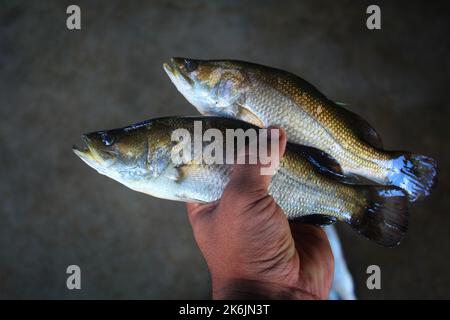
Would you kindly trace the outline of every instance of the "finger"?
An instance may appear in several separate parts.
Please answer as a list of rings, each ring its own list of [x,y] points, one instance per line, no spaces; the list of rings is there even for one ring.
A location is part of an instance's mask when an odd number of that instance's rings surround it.
[[[281,128],[275,127],[269,127],[269,129],[273,129],[271,128],[278,129],[279,131],[279,155],[280,161],[284,155],[286,149],[287,141],[287,137],[286,133],[284,129],[280,127]]]
[[[300,265],[300,274],[303,279],[308,279],[308,285],[312,291],[318,293],[318,297],[326,298],[328,295],[332,284],[334,271],[334,260],[332,251],[328,239],[324,230],[320,227],[312,225],[297,223],[291,223],[290,225],[296,248],[299,255]]]
[[[321,227],[309,224],[300,223],[296,222],[290,222],[290,226],[292,235],[296,243],[300,244],[305,243],[310,243],[322,246],[322,245],[329,246],[328,239],[325,232]]]
[[[266,150],[258,150],[257,160],[257,164],[238,164],[234,166],[230,181],[224,193],[231,192],[240,196],[257,195],[262,196],[267,194],[267,189],[270,183],[272,176],[284,153],[286,146],[286,135],[284,130],[282,129],[272,127],[268,129],[267,141],[264,146],[259,145],[260,149],[265,146]],[[244,152],[244,156],[249,154],[249,150],[240,150],[240,157]]]
[[[200,203],[188,203],[190,202],[186,203],[186,205],[188,212],[196,211],[197,210],[202,207],[202,204]]]
[[[298,252],[299,252],[301,264],[307,268],[312,265],[321,261],[333,261],[333,257],[330,244],[327,236],[323,228],[314,225],[292,222],[290,224],[291,232]]]
[[[187,211],[189,220],[191,224],[196,220],[198,220],[198,217],[209,213],[214,210],[217,206],[217,201],[209,203],[186,203]]]

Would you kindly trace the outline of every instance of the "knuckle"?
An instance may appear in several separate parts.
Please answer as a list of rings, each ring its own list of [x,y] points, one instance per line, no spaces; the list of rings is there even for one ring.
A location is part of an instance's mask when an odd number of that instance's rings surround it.
[[[232,201],[235,201],[239,199],[244,200],[244,202],[255,202],[263,198],[267,195],[267,190],[262,186],[255,186],[257,185],[250,186],[245,184],[239,183],[230,183],[226,188],[224,192],[223,197]]]

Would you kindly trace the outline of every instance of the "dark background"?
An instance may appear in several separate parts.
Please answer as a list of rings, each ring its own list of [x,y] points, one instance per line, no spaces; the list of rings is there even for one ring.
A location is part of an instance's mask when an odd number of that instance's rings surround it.
[[[450,243],[449,148],[449,17],[443,2],[375,1],[382,9],[382,31],[369,31],[365,26],[367,6],[373,2],[359,1],[17,1],[2,1],[0,7],[0,298],[208,298],[210,290],[206,266],[194,242],[183,204],[158,199],[134,192],[90,169],[72,153],[71,147],[83,132],[116,127],[159,116],[197,114],[175,89],[163,71],[161,64],[172,56],[239,59],[252,61],[292,71],[314,84],[331,99],[347,103],[350,109],[365,117],[380,133],[387,149],[404,149],[432,156],[440,163],[439,185],[432,196],[412,207],[409,233],[399,248],[387,249],[365,240],[343,225],[338,226],[359,298],[389,299],[398,298],[450,298]],[[82,12],[82,31],[69,31],[66,27],[66,7],[70,4],[79,4]],[[66,290],[66,267],[75,263],[82,268],[82,291]],[[382,290],[369,291],[365,286],[367,265],[378,264],[382,272]]]

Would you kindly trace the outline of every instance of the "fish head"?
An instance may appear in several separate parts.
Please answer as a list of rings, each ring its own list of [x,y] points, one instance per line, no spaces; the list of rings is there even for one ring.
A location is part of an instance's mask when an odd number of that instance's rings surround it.
[[[157,134],[152,136],[151,128],[151,124],[142,124],[119,129],[100,131],[87,134],[83,134],[81,138],[85,146],[81,148],[77,146],[73,146],[74,153],[90,166],[100,173],[109,177],[137,191],[142,191],[143,187],[160,174],[169,163],[170,159],[170,150],[166,147],[168,142],[163,142]]]
[[[176,87],[184,96],[187,100],[197,108],[199,112],[205,115],[227,116],[231,117],[235,116],[236,110],[236,105],[244,96],[248,88],[248,78],[243,69],[238,62],[217,60],[197,60],[186,58],[172,58],[169,63],[165,63],[163,66],[166,72]]]

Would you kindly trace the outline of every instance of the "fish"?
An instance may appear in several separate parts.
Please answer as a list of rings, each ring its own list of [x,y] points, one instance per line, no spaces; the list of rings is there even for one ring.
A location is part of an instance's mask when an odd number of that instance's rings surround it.
[[[227,162],[208,163],[191,159],[185,162],[174,161],[172,152],[180,143],[172,140],[172,134],[178,129],[185,130],[191,136],[203,134],[209,129],[216,129],[225,137],[228,130],[261,130],[252,124],[232,118],[200,116],[196,117],[163,117],[149,120],[118,129],[104,130],[82,135],[83,147],[73,146],[74,153],[97,172],[115,180],[133,190],[164,199],[187,202],[207,203],[219,200],[230,178],[235,164]],[[339,221],[345,222],[362,235],[384,246],[391,247],[399,243],[407,231],[409,214],[407,195],[402,189],[391,186],[375,186],[347,185],[320,173],[313,164],[296,151],[297,145],[288,143],[283,157],[276,172],[271,178],[268,192],[283,210],[288,219],[310,223],[330,224]],[[211,143],[204,139],[200,141],[203,152]],[[191,151],[195,149],[193,138],[185,142],[193,144]],[[200,125],[201,130],[196,132],[196,123]],[[225,148],[226,138],[220,146]]]
[[[331,289],[329,295],[329,300],[355,300],[357,299],[355,294],[353,278],[347,266],[342,246],[339,237],[338,233],[336,229],[333,225],[325,226],[324,229],[331,247],[334,259],[334,275]]]
[[[284,128],[289,142],[305,146],[302,152],[320,167],[323,173],[331,175],[347,183],[390,185],[399,187],[406,191],[411,202],[428,196],[437,182],[437,162],[433,159],[423,155],[400,151],[383,151],[381,137],[368,122],[343,107],[342,103],[334,103],[312,85],[294,74],[273,68],[248,62],[228,60],[199,60],[187,58],[173,58],[162,66],[178,90],[202,115],[228,117],[239,119],[261,127],[275,126]]]

